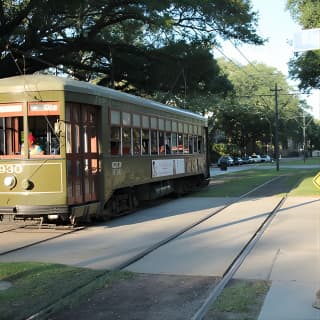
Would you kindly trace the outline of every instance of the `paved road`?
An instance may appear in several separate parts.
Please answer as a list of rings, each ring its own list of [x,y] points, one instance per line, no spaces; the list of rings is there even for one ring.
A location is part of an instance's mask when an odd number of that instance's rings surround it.
[[[242,171],[247,170],[251,168],[255,167],[255,165],[243,165],[239,166],[232,166],[227,168],[227,170],[221,170],[219,167],[215,166],[211,166],[210,169],[210,176],[214,176],[231,173],[234,172]]]
[[[0,262],[9,261],[41,261],[61,263],[90,268],[113,268],[125,260],[132,257],[149,246],[175,233],[181,229],[210,214],[213,210],[217,210],[233,199],[221,198],[188,198],[186,197],[165,203],[159,206],[142,210],[134,214],[93,227],[32,247],[0,257]]]
[[[229,265],[248,241],[261,224],[269,212],[271,212],[280,200],[279,197],[269,197],[267,200],[263,198],[259,199],[244,199],[240,202],[230,206],[221,213],[194,228],[181,236],[174,241],[154,252],[143,259],[128,267],[127,269],[134,272],[189,275],[222,276]]]

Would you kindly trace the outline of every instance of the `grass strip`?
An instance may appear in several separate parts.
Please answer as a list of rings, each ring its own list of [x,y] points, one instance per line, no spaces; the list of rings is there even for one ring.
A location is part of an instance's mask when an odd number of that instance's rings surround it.
[[[215,302],[213,303],[204,319],[207,320],[215,319],[224,320],[235,319],[240,320],[255,320],[257,319],[263,302],[270,286],[270,282],[259,280],[254,281],[248,280],[232,280]]]
[[[212,177],[209,186],[191,195],[193,197],[238,197],[258,186],[276,177],[283,177],[282,183],[286,185],[287,189],[292,189],[292,195],[297,196],[317,196],[320,194],[319,190],[312,182],[313,177],[317,174],[318,170],[316,169],[303,169],[288,168],[278,171],[267,169],[254,169],[226,174],[218,176]],[[281,196],[282,192],[278,194]]]
[[[304,166],[313,165],[320,165],[320,158],[318,157],[308,157],[304,162],[303,158],[291,160],[292,159],[286,159],[280,160],[280,168],[281,166],[282,165],[290,165],[294,166],[299,165],[300,166],[306,165]]]
[[[57,302],[62,297],[66,297],[61,305],[54,306],[58,309],[64,305],[71,305],[74,303],[79,303],[79,299],[87,295],[91,292],[105,285],[122,277],[127,277],[132,273],[124,272],[112,272],[108,273],[104,270],[95,270],[73,267],[57,264],[30,262],[22,263],[0,263],[0,280],[12,283],[12,287],[6,290],[0,292],[0,309],[1,319],[7,320],[12,320],[25,319],[52,304]],[[75,291],[76,295],[72,295]]]

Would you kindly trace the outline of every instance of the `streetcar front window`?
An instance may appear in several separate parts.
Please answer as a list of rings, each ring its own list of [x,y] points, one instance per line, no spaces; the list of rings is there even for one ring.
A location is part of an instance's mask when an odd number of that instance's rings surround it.
[[[39,152],[37,155],[41,154],[50,155],[60,155],[60,144],[57,129],[59,126],[59,117],[55,115],[56,116],[30,116],[28,119],[28,125],[29,131],[28,138],[23,140],[28,140],[29,148],[30,150],[30,142],[35,141],[33,142],[39,146]],[[29,149],[30,156],[35,155],[37,153],[32,154]]]
[[[20,149],[21,143],[23,139],[23,117],[13,116],[15,117],[0,117],[0,155],[17,155],[20,153]]]
[[[59,116],[30,116],[28,119],[28,132],[25,133],[23,125],[23,116],[14,116],[12,117],[0,117],[0,156],[9,156],[11,157],[20,155],[25,156],[27,151],[30,157],[37,155],[60,155],[60,150],[59,133],[57,133],[57,123],[59,123]]]

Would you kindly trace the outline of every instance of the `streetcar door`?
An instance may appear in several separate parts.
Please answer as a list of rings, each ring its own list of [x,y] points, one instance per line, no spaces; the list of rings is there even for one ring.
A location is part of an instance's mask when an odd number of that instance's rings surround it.
[[[100,169],[99,166],[99,146],[98,135],[99,127],[98,123],[99,117],[99,108],[96,106],[73,103],[66,104],[66,148],[67,168],[68,202],[69,205],[93,202],[98,200],[98,181]]]

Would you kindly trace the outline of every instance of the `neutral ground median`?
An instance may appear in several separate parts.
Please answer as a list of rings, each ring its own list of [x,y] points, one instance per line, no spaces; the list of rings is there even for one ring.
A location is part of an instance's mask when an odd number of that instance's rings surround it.
[[[0,263],[0,281],[11,284],[10,288],[4,285],[2,291],[0,285],[0,319],[25,319],[52,304],[58,310],[70,306],[88,302],[97,289],[102,288],[106,290],[112,287],[108,284],[123,281],[130,281],[135,278],[135,274],[126,272],[107,273],[103,270],[92,270],[54,264],[27,262],[23,263]],[[313,178],[318,172],[318,168],[311,168],[295,169],[296,161],[291,168],[286,168],[279,171],[252,169],[213,178],[207,188],[188,196],[205,197],[237,197],[265,182],[277,177],[282,177],[282,182],[290,187],[289,196],[320,196],[320,191],[312,182]],[[244,290],[242,285],[237,284],[236,289],[228,291],[222,296],[226,301],[230,300],[230,295],[234,295],[235,290]],[[261,290],[261,286],[251,285],[249,290]],[[223,312],[224,301],[219,301],[219,312]],[[231,308],[238,308],[236,303]],[[255,294],[250,291],[250,295]]]

